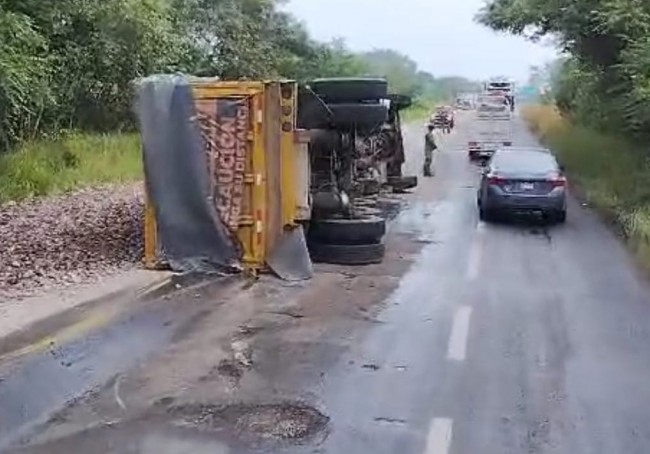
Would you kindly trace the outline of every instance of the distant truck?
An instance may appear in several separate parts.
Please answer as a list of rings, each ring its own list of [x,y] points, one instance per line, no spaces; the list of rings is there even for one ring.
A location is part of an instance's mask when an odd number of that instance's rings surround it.
[[[515,83],[503,77],[498,77],[485,82],[483,89],[485,95],[501,95],[505,97],[509,105],[510,111],[514,113],[515,107]]]
[[[447,134],[451,132],[455,125],[455,116],[453,108],[450,106],[440,106],[436,108],[436,110],[431,116],[429,122],[437,129],[441,130]]]
[[[471,110],[473,106],[472,102],[469,98],[465,97],[460,97],[460,96],[456,98],[455,107],[460,110]]]
[[[506,96],[493,94],[489,95],[484,95],[477,96],[477,104],[475,114],[475,121],[471,122],[473,126],[468,144],[468,155],[470,160],[474,160],[484,158],[488,158],[498,149],[504,147],[512,146],[512,124],[511,120],[512,116]]]

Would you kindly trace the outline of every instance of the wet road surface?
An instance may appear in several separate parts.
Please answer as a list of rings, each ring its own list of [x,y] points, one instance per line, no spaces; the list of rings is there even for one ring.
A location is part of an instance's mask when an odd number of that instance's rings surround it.
[[[302,396],[311,396],[312,403],[329,418],[325,434],[301,444],[255,449],[241,446],[224,435],[165,430],[151,422],[119,434],[109,427],[31,452],[208,453],[321,453],[344,454],[388,453],[413,454],[606,453],[647,454],[650,447],[650,287],[616,236],[593,214],[571,199],[567,224],[559,227],[530,224],[484,224],[478,220],[475,197],[479,169],[468,161],[464,152],[470,127],[461,117],[456,132],[440,141],[443,149],[438,157],[435,178],[424,179],[406,208],[391,225],[391,234],[411,234],[423,245],[409,271],[404,276],[373,324],[314,381],[289,374],[282,378]],[[408,164],[409,173],[419,173],[423,132],[417,127],[407,131],[407,145],[412,159]],[[516,120],[514,145],[536,144],[520,120]]]
[[[649,453],[650,445],[650,288],[619,240],[592,214],[571,200],[567,225],[555,227],[531,224],[495,225],[479,222],[474,198],[478,172],[461,151],[468,140],[462,122],[457,133],[443,140],[434,180],[424,180],[415,199],[393,228],[418,230],[432,239],[391,299],[392,305],[380,315],[384,323],[372,331],[357,347],[348,352],[335,372],[328,374],[320,392],[323,408],[332,420],[330,433],[318,452],[337,453],[499,454],[516,453]],[[513,145],[533,145],[537,143],[518,119]],[[420,146],[418,136],[410,137],[409,146]],[[293,449],[288,452],[311,452],[307,449]]]

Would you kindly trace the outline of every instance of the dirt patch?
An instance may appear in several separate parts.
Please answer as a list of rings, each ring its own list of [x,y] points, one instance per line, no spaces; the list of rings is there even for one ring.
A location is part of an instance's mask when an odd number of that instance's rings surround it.
[[[225,428],[236,434],[243,439],[278,440],[300,440],[309,438],[324,430],[329,422],[329,418],[313,407],[301,403],[291,402],[284,402],[275,404],[238,404],[222,406],[209,404],[192,404],[169,408],[167,412],[174,419],[175,423],[183,427],[189,426],[207,430],[221,430]]]

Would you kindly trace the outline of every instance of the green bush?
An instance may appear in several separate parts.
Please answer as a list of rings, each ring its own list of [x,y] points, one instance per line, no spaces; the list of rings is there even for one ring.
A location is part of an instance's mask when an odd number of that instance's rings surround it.
[[[410,122],[421,121],[426,120],[434,109],[437,104],[436,102],[432,100],[416,99],[413,103],[409,108],[404,110],[402,114],[402,121],[406,123]]]
[[[0,203],[71,190],[86,186],[118,182],[134,181],[142,178],[142,165],[140,137],[136,134],[73,134],[53,140],[40,140],[27,143],[14,152],[0,155]]]

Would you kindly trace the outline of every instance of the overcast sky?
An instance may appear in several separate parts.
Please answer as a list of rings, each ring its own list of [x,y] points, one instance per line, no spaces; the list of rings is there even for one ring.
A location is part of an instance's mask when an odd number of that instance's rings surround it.
[[[484,79],[491,76],[504,75],[519,80],[526,80],[530,66],[543,63],[553,58],[555,50],[551,47],[530,43],[522,38],[498,34],[474,22],[473,17],[483,4],[485,0],[291,0],[286,8],[303,21],[316,39],[327,41],[333,38],[344,38],[350,48],[355,51],[368,50],[375,48],[392,48],[408,55],[418,63],[421,68],[437,76],[448,75],[459,75],[474,79]]]

